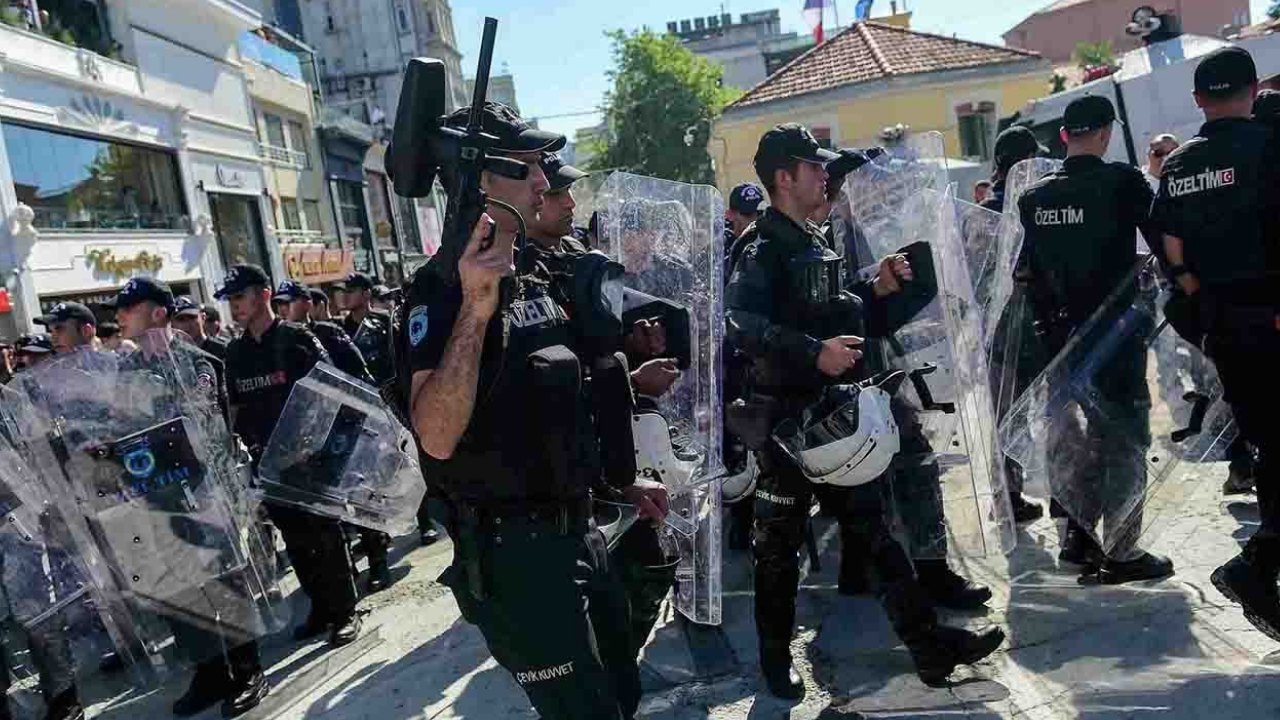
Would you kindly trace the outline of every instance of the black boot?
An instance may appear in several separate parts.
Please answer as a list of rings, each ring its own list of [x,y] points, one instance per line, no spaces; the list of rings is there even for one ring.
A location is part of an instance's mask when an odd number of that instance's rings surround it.
[[[794,668],[788,651],[781,653],[774,652],[770,653],[762,652],[761,669],[770,693],[778,698],[786,700],[799,700],[803,698],[806,690],[802,679]]]
[[[1021,493],[1011,493],[1010,496],[1013,516],[1017,524],[1021,524],[1030,523],[1040,519],[1043,515],[1044,511],[1042,506],[1027,501]]]
[[[910,639],[904,638],[916,666],[918,675],[926,685],[937,686],[945,683],[957,666],[974,664],[996,651],[1005,640],[1005,633],[998,627],[991,627],[979,633],[960,628],[938,625],[930,630],[923,630]]]
[[[1246,619],[1259,630],[1272,639],[1280,642],[1280,594],[1277,590],[1277,563],[1264,555],[1252,541],[1242,553],[1212,573],[1211,580],[1215,587],[1231,601],[1241,605]]]
[[[45,720],[84,720],[85,713],[75,688],[71,688],[54,697],[50,704],[45,716]],[[0,717],[5,717],[3,713]]]
[[[982,608],[992,596],[991,589],[960,576],[952,570],[945,559],[936,560],[917,560],[915,564],[919,582],[923,589],[937,606],[961,610],[974,610]]]
[[[335,623],[330,635],[329,641],[332,646],[339,647],[344,646],[353,642],[359,638],[362,626],[362,622],[360,616],[353,611],[345,620]]]
[[[1052,498],[1050,502],[1050,514],[1051,518],[1067,518],[1069,515],[1064,507],[1059,502],[1056,498]]]
[[[1103,552],[1095,540],[1086,532],[1072,521],[1069,521],[1064,541],[1058,557],[1059,562],[1081,565],[1095,568],[1101,565],[1104,559]]]
[[[264,674],[260,669],[232,682],[230,694],[224,698],[221,708],[221,713],[224,718],[234,718],[258,706],[269,692],[270,687]]]
[[[219,659],[198,665],[187,691],[173,705],[172,714],[178,717],[187,717],[195,715],[223,700],[226,696],[230,685],[230,678],[225,664]]]
[[[385,552],[379,556],[370,556],[368,575],[366,583],[366,594],[372,594],[388,588],[392,585],[392,578]]]
[[[1172,561],[1166,557],[1144,552],[1137,558],[1127,561],[1116,561],[1109,559],[1105,559],[1098,573],[1098,581],[1102,584],[1121,584],[1132,582],[1164,578],[1174,574],[1174,569]]]

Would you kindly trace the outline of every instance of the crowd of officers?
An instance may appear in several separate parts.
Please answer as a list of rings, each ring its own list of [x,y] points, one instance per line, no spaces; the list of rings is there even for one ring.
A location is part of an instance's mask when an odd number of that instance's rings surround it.
[[[460,257],[456,283],[432,272],[417,272],[394,312],[382,310],[371,278],[353,273],[340,287],[344,317],[331,316],[326,293],[288,280],[273,289],[261,267],[235,266],[219,290],[242,334],[232,340],[216,309],[173,296],[161,282],[132,280],[115,302],[118,328],[101,327],[85,306],[63,302],[41,320],[49,335],[24,335],[6,356],[6,372],[21,372],[51,355],[100,341],[104,352],[129,353],[128,342],[153,327],[171,325],[216,359],[229,426],[258,460],[292,388],[316,363],[326,362],[389,393],[418,441],[424,478],[440,510],[422,516],[422,542],[435,540],[430,514],[437,515],[454,541],[454,561],[441,579],[541,716],[550,720],[630,719],[641,699],[638,657],[675,578],[676,562],[657,531],[670,501],[661,482],[611,473],[602,437],[617,380],[636,405],[665,395],[680,377],[660,316],[617,327],[593,327],[574,274],[591,251],[593,231],[575,229],[572,185],[587,175],[558,158],[566,138],[532,127],[507,106],[489,102],[481,115],[496,152],[529,168],[524,180],[483,172],[482,190],[519,212],[528,228],[521,245],[517,220],[504,210],[483,214]],[[1195,73],[1194,95],[1207,120],[1196,137],[1179,147],[1169,135],[1153,139],[1147,171],[1104,160],[1117,116],[1108,99],[1086,95],[1066,108],[1061,133],[1068,155],[1061,169],[1035,182],[1018,200],[1026,234],[1014,277],[1031,304],[1027,324],[1017,384],[1023,390],[1136,267],[1135,233],[1141,233],[1175,294],[1165,313],[1178,332],[1215,364],[1242,434],[1263,522],[1240,556],[1213,573],[1213,581],[1258,628],[1280,641],[1280,503],[1270,469],[1274,431],[1265,416],[1280,394],[1271,366],[1280,356],[1280,317],[1275,296],[1280,158],[1270,121],[1253,117],[1258,75],[1248,52],[1230,47],[1204,58]],[[854,280],[857,233],[837,233],[839,190],[846,177],[878,152],[828,151],[801,125],[783,124],[762,136],[754,161],[760,184],[734,188],[725,215],[726,400],[770,398],[776,419],[796,416],[826,386],[869,378],[884,355],[877,345],[894,333],[883,306],[914,292],[915,270],[907,255],[886,256],[869,280]],[[791,657],[801,552],[813,504],[837,519],[841,532],[840,593],[876,593],[924,682],[934,684],[995,651],[1005,639],[999,627],[976,632],[938,624],[937,607],[979,609],[992,592],[952,571],[945,546],[924,554],[890,534],[882,482],[846,488],[810,484],[788,456],[766,443],[752,448],[760,468],[755,495],[731,507],[730,547],[753,551],[759,663],[770,693],[795,700],[806,692]],[[338,522],[276,506],[267,506],[312,609],[294,634],[300,641],[326,632],[335,646],[360,635],[355,576],[346,530]],[[1097,503],[1053,511],[1070,517],[1060,557],[1113,584],[1172,575],[1172,561],[1137,547],[1137,538],[1107,538],[1105,553],[1091,531],[1106,515],[1141,493],[1147,479],[1120,460],[1106,437],[1096,437]],[[173,712],[187,716],[220,701],[229,717],[255,706],[267,692],[255,646],[232,651],[222,667],[202,666]],[[894,405],[904,456],[922,500],[898,508],[910,525],[942,527],[937,459],[910,410]],[[981,189],[980,206],[1002,212],[1009,171],[1017,162],[1046,153],[1029,130],[1014,126],[997,138],[993,178]],[[1139,355],[1119,352],[1105,391],[1134,415],[1119,421],[1142,433],[1151,403]],[[641,519],[611,550],[596,525],[593,500],[634,505]],[[353,529],[370,561],[369,591],[389,585],[386,535]],[[1022,496],[1019,467],[1007,466],[1015,521],[1033,522],[1044,508]],[[55,720],[80,717],[73,689],[52,706]],[[745,462],[746,443],[730,435],[725,458],[732,471]],[[845,312],[834,325],[825,308],[838,297]],[[465,109],[447,120],[465,126]]]

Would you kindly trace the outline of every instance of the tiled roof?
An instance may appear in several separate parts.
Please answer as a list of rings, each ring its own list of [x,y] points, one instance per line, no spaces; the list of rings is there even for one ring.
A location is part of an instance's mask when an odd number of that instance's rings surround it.
[[[894,77],[964,69],[1017,62],[1040,61],[1039,53],[1019,49],[984,44],[925,33],[871,21],[857,23],[789,63],[747,93],[730,107],[744,107],[787,98],[797,95]]]
[[[1062,10],[1075,5],[1092,2],[1095,0],[1058,0],[1048,5],[1037,11],[1033,14],[1046,14]]]

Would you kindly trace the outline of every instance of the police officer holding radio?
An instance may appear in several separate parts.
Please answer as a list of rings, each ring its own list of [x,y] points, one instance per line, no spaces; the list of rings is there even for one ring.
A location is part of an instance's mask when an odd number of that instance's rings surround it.
[[[455,560],[444,576],[466,618],[480,628],[495,659],[514,675],[541,716],[550,720],[601,720],[633,717],[640,698],[639,671],[628,628],[626,600],[617,578],[610,570],[604,539],[593,521],[589,491],[601,476],[593,429],[579,380],[581,366],[568,315],[547,290],[552,279],[540,262],[512,268],[517,225],[505,211],[482,216],[458,262],[459,284],[445,284],[429,267],[419,270],[406,296],[410,412],[427,464],[423,471],[448,499],[453,515],[448,527],[455,542]],[[521,181],[483,171],[480,188],[529,219],[544,210],[548,182],[541,166],[543,153],[561,149],[565,138],[531,127],[506,105],[487,102],[482,113],[483,131],[499,139],[490,151],[526,164],[529,175]],[[666,491],[659,483],[640,481],[619,489],[650,520],[659,521],[666,512]],[[468,109],[448,117],[449,126],[466,126]]]
[[[1198,64],[1194,76],[1194,98],[1206,117],[1196,137],[1167,157],[1152,215],[1163,231],[1168,273],[1182,295],[1166,306],[1166,314],[1185,338],[1202,346],[1215,364],[1241,435],[1257,449],[1256,482],[1262,523],[1241,554],[1211,574],[1212,583],[1231,600],[1242,605],[1246,619],[1273,639],[1280,640],[1280,597],[1277,592],[1277,577],[1280,573],[1280,486],[1276,477],[1277,447],[1273,414],[1280,397],[1280,382],[1274,368],[1280,357],[1280,323],[1277,319],[1277,288],[1280,260],[1275,248],[1280,210],[1280,154],[1273,128],[1249,119],[1259,83],[1254,59],[1241,47],[1228,47],[1212,52]],[[1192,307],[1180,316],[1172,308],[1177,301]]]
[[[1160,247],[1150,217],[1152,193],[1141,171],[1129,165],[1103,161],[1117,117],[1110,99],[1087,94],[1067,105],[1061,135],[1068,153],[1062,168],[1031,185],[1019,199],[1019,209],[1026,235],[1014,276],[1027,287],[1037,334],[1050,357],[1061,351],[1072,332],[1090,318],[1133,271],[1137,261],[1134,233],[1140,230],[1150,246]],[[1134,334],[1131,346],[1119,352],[1099,389],[1110,407],[1121,410],[1108,420],[1124,425],[1126,432],[1080,430],[1074,416],[1058,418],[1060,433],[1086,433],[1087,447],[1096,452],[1097,462],[1082,466],[1063,462],[1053,469],[1061,479],[1052,482],[1056,489],[1072,488],[1072,508],[1060,560],[1084,565],[1104,582],[1112,584],[1165,577],[1174,573],[1170,559],[1136,549],[1134,533],[1107,541],[1112,549],[1106,556],[1087,531],[1101,519],[1123,511],[1145,492],[1145,466],[1117,436],[1148,438],[1151,400],[1146,381],[1147,354],[1141,334]]]
[[[270,307],[270,280],[262,268],[252,265],[233,265],[215,297],[230,300],[233,320],[244,329],[243,335],[232,342],[228,350],[227,373],[233,429],[249,447],[255,464],[260,458],[295,383],[304,378],[317,363],[331,361],[317,337],[301,325],[277,318]],[[336,647],[356,641],[362,624],[354,609],[358,600],[353,578],[353,566],[339,522],[280,505],[268,505],[269,516],[286,541],[287,551],[301,586],[313,603],[308,618],[295,630],[294,639],[305,640],[329,631],[329,642]]]
[[[890,536],[877,492],[855,492],[844,486],[812,484],[791,457],[767,439],[782,423],[800,418],[828,386],[840,384],[860,361],[864,319],[882,315],[862,308],[901,290],[913,275],[901,256],[886,258],[876,279],[857,288],[857,296],[841,292],[841,257],[828,248],[823,233],[808,218],[827,201],[825,164],[840,156],[822,149],[807,129],[797,124],[778,125],[762,137],[753,163],[772,204],[741,240],[747,243],[726,291],[727,335],[750,361],[747,400],[759,409],[746,415],[764,419],[734,429],[756,449],[761,471],[756,492],[755,563],[756,616],[762,670],[771,693],[790,700],[804,696],[804,685],[792,666],[790,644],[794,626],[800,550],[814,492],[822,492],[827,506],[860,531],[856,546],[870,555],[886,585],[882,601],[894,627],[911,652],[920,677],[928,683],[939,683],[959,665],[973,663],[991,653],[1003,642],[1003,632],[996,628],[980,634],[938,625],[933,605],[917,582],[905,550]],[[828,336],[837,319],[846,334]],[[886,328],[870,328],[881,335]]]

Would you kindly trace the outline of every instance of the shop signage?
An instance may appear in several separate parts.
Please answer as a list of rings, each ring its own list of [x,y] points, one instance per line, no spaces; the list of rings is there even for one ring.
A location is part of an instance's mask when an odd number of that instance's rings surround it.
[[[286,272],[293,279],[309,283],[320,283],[340,280],[353,271],[353,250],[311,248],[309,249],[287,249],[284,253]]]
[[[117,280],[122,278],[129,277],[144,271],[152,273],[157,273],[163,268],[164,262],[160,255],[150,253],[144,250],[132,257],[116,257],[111,249],[91,249],[86,255],[88,263],[95,273],[110,274]]]

